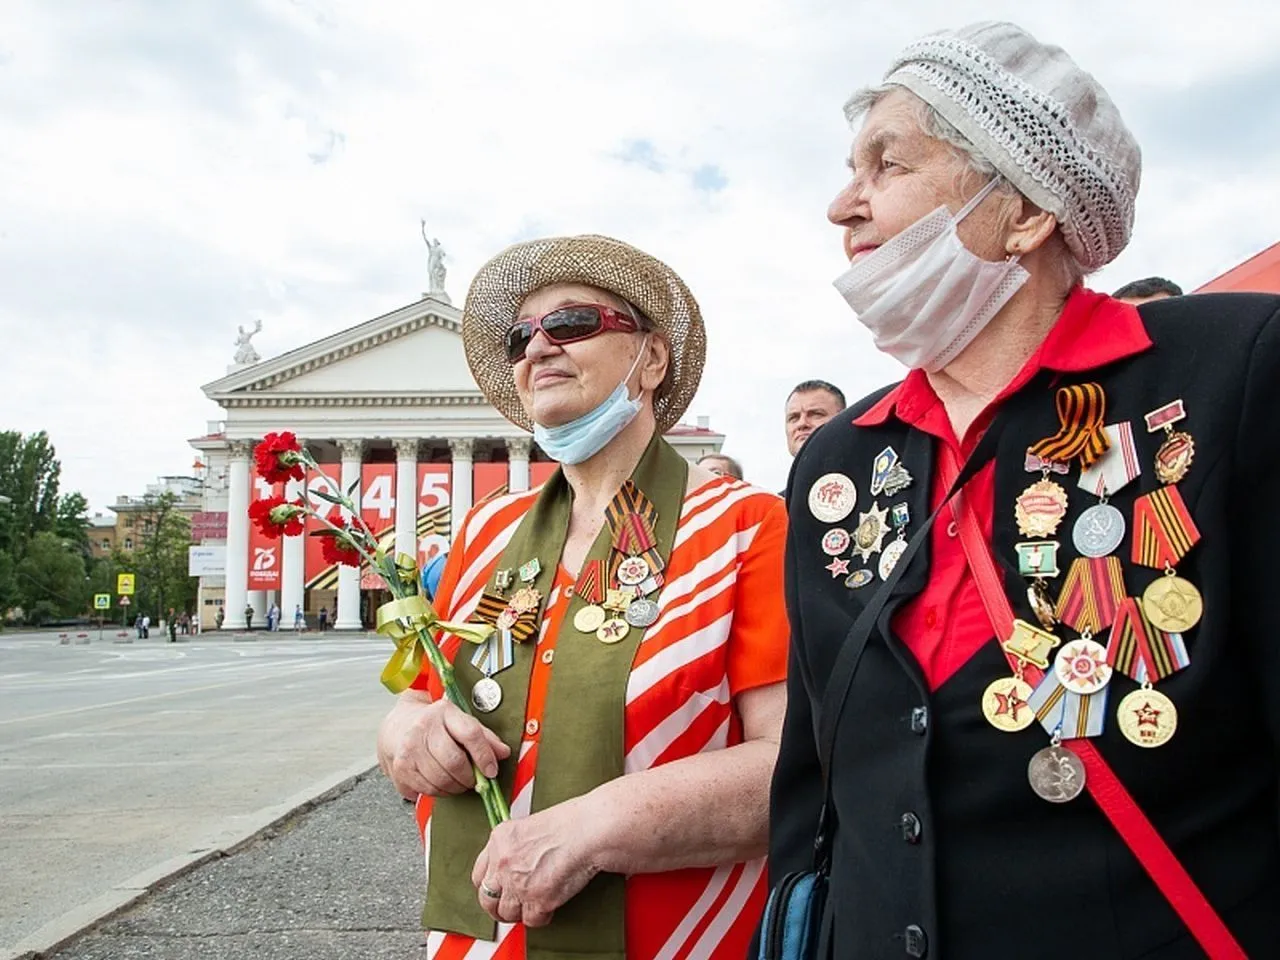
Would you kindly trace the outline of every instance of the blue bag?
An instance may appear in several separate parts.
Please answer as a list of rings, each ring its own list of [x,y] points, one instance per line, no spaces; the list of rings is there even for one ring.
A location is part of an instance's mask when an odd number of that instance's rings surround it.
[[[827,890],[827,880],[823,872],[817,870],[791,873],[782,878],[771,892],[762,920],[758,960],[809,960],[817,954]]]

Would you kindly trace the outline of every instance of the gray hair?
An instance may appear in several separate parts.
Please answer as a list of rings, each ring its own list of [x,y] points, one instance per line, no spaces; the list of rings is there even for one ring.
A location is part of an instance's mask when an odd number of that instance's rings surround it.
[[[851,126],[856,124],[885,97],[899,91],[907,93],[916,104],[921,128],[926,135],[950,146],[965,163],[966,171],[978,175],[984,182],[998,177],[1000,181],[994,192],[1026,198],[968,138],[932,105],[900,84],[881,84],[857,90],[844,105],[844,113]],[[1076,256],[1064,247],[1063,265],[1065,282],[1072,286],[1082,280],[1087,273]]]

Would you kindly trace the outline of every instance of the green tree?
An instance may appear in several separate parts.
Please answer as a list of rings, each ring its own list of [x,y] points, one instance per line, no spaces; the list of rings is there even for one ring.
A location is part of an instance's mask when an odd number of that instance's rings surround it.
[[[56,529],[57,521],[60,464],[46,433],[42,431],[28,436],[16,431],[0,431],[0,493],[11,500],[0,512],[0,550],[20,561],[35,534]]]
[[[88,531],[88,511],[89,505],[87,500],[80,492],[72,492],[59,497],[56,505],[54,530],[63,540],[73,544],[87,562],[91,555]]]
[[[21,603],[29,623],[40,624],[49,620],[77,616],[85,613],[89,602],[88,590],[89,582],[86,576],[84,559],[74,545],[50,530],[35,534],[27,546],[26,554],[18,564],[16,572]]]
[[[191,543],[190,519],[176,509],[177,495],[167,491],[158,495],[148,494],[141,510],[135,512],[135,547],[134,552],[114,557],[116,564],[131,564],[119,568],[137,575],[134,613],[147,612],[154,621],[166,616],[170,607],[178,611],[195,608],[197,581],[188,575],[188,548]]]

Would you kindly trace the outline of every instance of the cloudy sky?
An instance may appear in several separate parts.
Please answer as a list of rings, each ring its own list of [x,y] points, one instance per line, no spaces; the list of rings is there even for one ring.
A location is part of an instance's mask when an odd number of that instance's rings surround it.
[[[849,136],[840,107],[852,89],[875,80],[895,50],[918,34],[979,19],[1012,19],[1064,47],[1107,86],[1145,150],[1136,236],[1120,260],[1092,280],[1100,290],[1155,272],[1193,288],[1280,238],[1280,8],[1251,2],[1134,2],[715,0],[481,2],[417,0],[6,0],[0,9],[0,429],[49,430],[64,463],[64,488],[83,490],[97,510],[163,474],[186,472],[195,453],[185,443],[220,413],[198,388],[226,372],[238,324],[265,321],[254,345],[268,358],[415,300],[428,283],[420,216],[448,250],[449,288],[459,302],[473,270],[505,244],[534,235],[592,231],[618,235],[662,257],[684,276],[700,300],[709,326],[709,367],[690,418],[707,414],[755,481],[776,489],[786,474],[780,408],[794,381],[821,376],[860,396],[900,374],[875,351],[830,283],[842,266],[838,231],[824,221],[825,206],[842,183]]]

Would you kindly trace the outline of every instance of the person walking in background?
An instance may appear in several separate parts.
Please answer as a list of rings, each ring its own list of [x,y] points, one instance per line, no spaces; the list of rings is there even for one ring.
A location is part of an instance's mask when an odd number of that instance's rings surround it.
[[[299,604],[295,606],[294,621],[293,623],[295,631],[302,632],[306,630],[306,621],[302,606]]]
[[[318,615],[318,623],[319,631],[323,633],[327,630],[329,616],[329,612],[327,606],[322,606]]]

